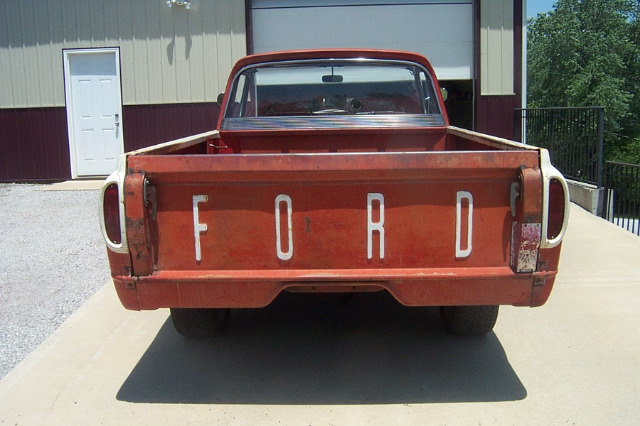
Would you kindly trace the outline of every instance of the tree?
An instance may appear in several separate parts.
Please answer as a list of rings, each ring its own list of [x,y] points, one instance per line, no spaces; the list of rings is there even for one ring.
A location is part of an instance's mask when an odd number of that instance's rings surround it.
[[[640,160],[640,0],[559,0],[549,14],[540,14],[528,23],[528,94],[530,107],[583,106],[605,106],[605,144],[607,158],[621,161]]]

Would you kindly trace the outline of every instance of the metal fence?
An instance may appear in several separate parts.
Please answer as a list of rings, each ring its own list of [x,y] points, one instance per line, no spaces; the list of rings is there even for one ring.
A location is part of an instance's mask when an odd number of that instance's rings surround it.
[[[612,162],[607,161],[605,165],[605,199],[604,218],[640,236],[640,165]]]
[[[588,183],[603,187],[603,169],[604,107],[587,107],[559,108],[531,108],[515,110],[514,139],[532,145],[548,149],[550,154],[552,163],[569,179]]]

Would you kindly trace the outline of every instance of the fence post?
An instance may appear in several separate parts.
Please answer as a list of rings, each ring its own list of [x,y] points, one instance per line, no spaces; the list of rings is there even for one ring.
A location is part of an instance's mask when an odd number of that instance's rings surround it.
[[[526,143],[526,117],[525,113],[526,109],[516,108],[514,111],[514,123],[513,140],[523,143]]]
[[[603,191],[604,199],[603,208],[601,213],[601,217],[609,221],[613,221],[609,218],[613,217],[612,205],[613,199],[613,191],[610,186],[609,167],[609,162],[606,162],[604,166],[604,186]]]
[[[604,155],[604,119],[605,115],[604,107],[598,107],[599,115],[599,124],[598,147],[598,153],[597,168],[598,166],[597,175],[597,185],[600,189],[603,185],[603,171],[604,165],[603,161]]]
[[[549,116],[550,136],[550,145],[549,150],[552,155],[555,151],[555,141],[554,110],[550,108],[549,112]]]

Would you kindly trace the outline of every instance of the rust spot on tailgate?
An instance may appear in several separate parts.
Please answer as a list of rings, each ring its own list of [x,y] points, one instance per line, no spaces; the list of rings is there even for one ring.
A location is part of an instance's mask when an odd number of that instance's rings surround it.
[[[153,270],[153,259],[151,247],[151,232],[149,226],[149,217],[144,201],[144,183],[145,177],[143,173],[134,173],[128,175],[125,181],[125,204],[126,226],[127,237],[132,258],[133,275],[149,275]]]

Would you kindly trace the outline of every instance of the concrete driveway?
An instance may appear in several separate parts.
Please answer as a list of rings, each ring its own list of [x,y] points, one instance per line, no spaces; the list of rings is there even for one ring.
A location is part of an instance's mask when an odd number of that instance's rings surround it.
[[[448,337],[440,329],[437,309],[401,307],[385,294],[356,295],[347,306],[302,295],[286,295],[264,310],[233,311],[228,333],[214,340],[190,341],[174,333],[166,310],[137,313],[122,309],[109,283],[0,382],[0,424],[276,424],[280,425],[393,424],[639,424],[640,415],[640,239],[572,205],[569,230],[564,243],[559,276],[548,304],[538,309],[502,307],[495,332],[481,338]]]

